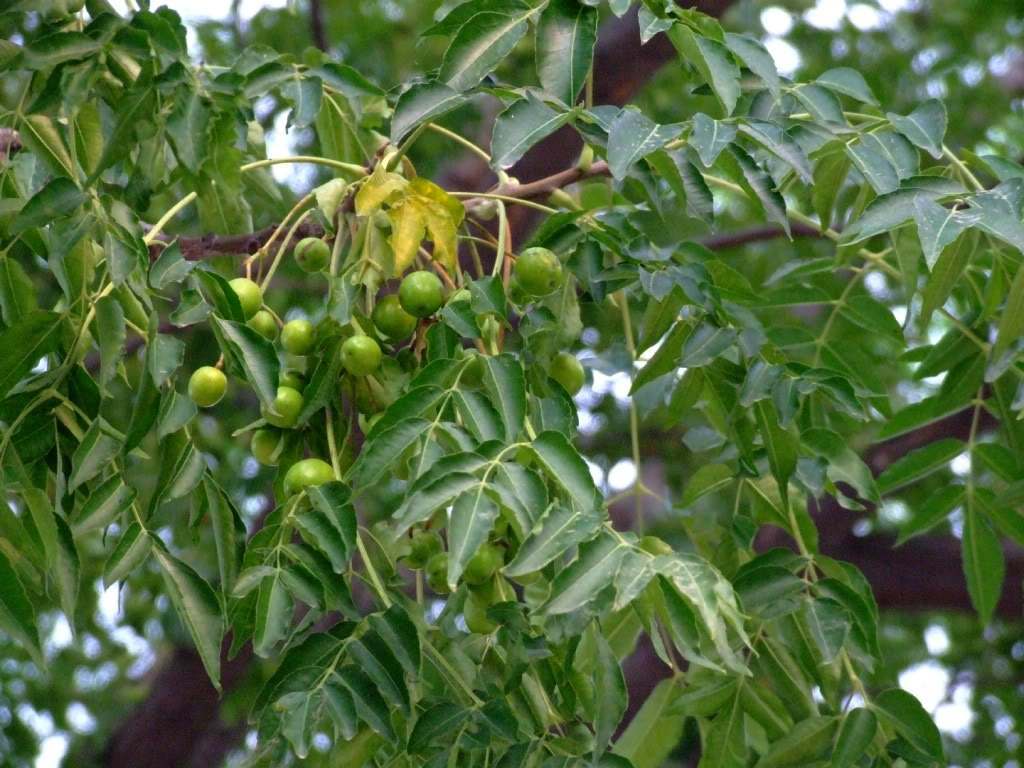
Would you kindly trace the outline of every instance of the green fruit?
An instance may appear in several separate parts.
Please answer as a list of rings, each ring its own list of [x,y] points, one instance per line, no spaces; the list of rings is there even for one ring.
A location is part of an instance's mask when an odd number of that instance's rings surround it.
[[[302,393],[307,383],[305,376],[297,371],[292,370],[288,370],[280,374],[278,382],[280,386],[286,386]]]
[[[440,536],[436,532],[423,530],[414,534],[410,541],[410,552],[406,559],[407,564],[412,568],[422,568],[436,554],[443,550],[443,543]]]
[[[670,555],[674,553],[673,548],[665,541],[655,536],[648,535],[641,538],[638,545],[641,549],[648,553],[656,556],[661,555]]]
[[[210,407],[218,403],[225,394],[227,382],[225,374],[220,370],[211,366],[203,366],[194,371],[188,383],[189,396],[200,407]]]
[[[549,376],[559,383],[570,395],[575,395],[583,386],[585,379],[585,373],[582,365],[576,357],[570,353],[562,351],[558,353],[553,360],[549,370]]]
[[[348,339],[342,344],[341,351],[342,364],[347,372],[354,376],[365,376],[377,370],[381,363],[382,355],[380,347],[376,341],[369,336],[357,335]]]
[[[415,330],[417,323],[417,319],[403,309],[398,296],[393,293],[380,299],[375,306],[372,315],[372,321],[379,332],[388,338],[396,341],[408,338]]]
[[[331,249],[324,240],[313,237],[307,237],[299,241],[294,248],[294,257],[300,268],[309,273],[322,271],[329,263],[331,256]]]
[[[262,291],[257,283],[247,278],[235,278],[228,283],[237,296],[242,309],[244,317],[248,319],[257,313],[261,307],[263,302]]]
[[[562,275],[562,267],[556,255],[548,249],[540,247],[533,247],[523,251],[516,260],[514,267],[514,276],[518,285],[530,296],[542,296],[551,293],[561,281]]]
[[[448,554],[444,552],[439,552],[431,557],[427,562],[425,566],[425,573],[428,586],[437,594],[446,594],[450,591],[447,582],[448,558]]]
[[[285,323],[281,332],[281,343],[286,352],[299,356],[307,355],[313,349],[315,341],[315,331],[311,322],[304,319],[296,319]]]
[[[291,387],[279,386],[271,409],[265,407],[261,409],[263,417],[268,423],[281,428],[289,428],[294,426],[302,409],[304,402],[303,395]]]
[[[463,614],[468,631],[479,634],[489,634],[495,631],[498,625],[487,617],[487,609],[490,604],[475,593],[469,592],[463,606]]]
[[[416,317],[422,318],[431,315],[439,309],[443,302],[443,289],[441,281],[434,273],[425,271],[416,271],[408,275],[403,279],[399,289],[399,300],[402,308],[408,313]]]
[[[276,429],[270,428],[264,428],[255,431],[251,437],[250,449],[253,456],[259,463],[268,466],[276,466],[278,462],[277,452],[282,438],[282,433]]]
[[[494,574],[504,563],[504,551],[500,546],[485,542],[467,564],[463,573],[463,580],[468,584],[481,584],[491,578]]]
[[[263,310],[258,310],[248,321],[248,325],[269,341],[273,341],[277,338],[278,332],[277,324],[270,312]]]
[[[320,459],[312,458],[298,461],[289,468],[285,475],[283,486],[286,496],[292,496],[308,487],[318,486],[336,479],[331,465]]]

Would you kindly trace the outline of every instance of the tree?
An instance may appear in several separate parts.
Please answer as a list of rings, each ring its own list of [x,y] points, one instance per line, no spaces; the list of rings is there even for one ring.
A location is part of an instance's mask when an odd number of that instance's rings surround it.
[[[113,765],[216,763],[249,717],[257,737],[246,764],[655,766],[688,749],[706,766],[945,765],[944,743],[928,712],[885,673],[879,605],[902,605],[879,574],[896,557],[877,536],[835,560],[848,527],[836,521],[899,501],[907,580],[928,556],[963,562],[963,573],[927,573],[915,604],[951,608],[965,594],[983,623],[1021,612],[1021,349],[1024,170],[1009,157],[950,150],[946,106],[934,98],[906,107],[879,98],[860,71],[844,66],[784,79],[761,43],[697,11],[649,1],[625,17],[629,3],[466,1],[421,31],[436,57],[392,92],[316,48],[279,53],[259,45],[198,66],[189,58],[181,19],[167,8],[119,17],[101,0],[82,11],[55,3],[46,15],[10,14],[16,34],[0,51],[17,93],[3,118],[0,301],[0,458],[9,510],[0,533],[0,624],[22,683],[51,696],[76,663],[46,642],[58,617],[87,640],[103,633],[94,585],[115,586],[136,629],[154,620],[196,650],[180,654],[226,695],[161,676],[181,722],[154,751],[150,730],[82,757]],[[650,38],[638,82],[671,56],[683,106],[624,105],[594,50],[602,17],[609,33]],[[302,155],[266,158],[260,112],[268,101],[310,139]],[[457,147],[487,162],[494,185],[458,184],[439,160]],[[593,456],[627,457],[635,477],[619,495],[595,481]],[[296,193],[274,181],[269,169],[288,162],[321,169],[313,187]],[[595,408],[574,394],[601,373],[629,386]],[[626,659],[645,658],[663,679],[648,692],[633,684]],[[4,747],[16,762],[34,753],[33,737],[13,727]],[[230,713],[205,753],[183,735]],[[464,129],[489,109],[494,131],[481,146]],[[317,3],[310,28],[321,50],[329,36]],[[145,704],[125,725],[169,711]],[[104,648],[116,671],[129,654]],[[960,539],[924,536],[954,526]]]

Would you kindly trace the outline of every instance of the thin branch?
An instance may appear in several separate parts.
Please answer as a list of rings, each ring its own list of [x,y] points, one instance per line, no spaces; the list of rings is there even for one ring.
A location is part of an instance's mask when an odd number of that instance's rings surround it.
[[[310,0],[310,13],[311,35],[314,45],[321,50],[326,52],[328,49],[328,44],[325,30],[324,19],[324,11],[321,0]]]

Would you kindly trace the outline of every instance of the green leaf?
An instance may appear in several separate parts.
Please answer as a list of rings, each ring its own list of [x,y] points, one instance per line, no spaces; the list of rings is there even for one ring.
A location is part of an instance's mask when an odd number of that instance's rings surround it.
[[[329,558],[335,573],[344,573],[356,547],[357,523],[349,492],[344,484],[337,481],[305,489],[313,509],[300,511],[296,520],[309,544],[319,549]]]
[[[195,91],[187,89],[180,91],[174,110],[168,118],[166,125],[169,140],[180,163],[192,173],[196,173],[206,152],[207,127],[210,116],[210,111],[201,95]]]
[[[781,92],[781,83],[773,57],[758,40],[750,36],[731,33],[725,33],[725,42],[730,51],[752,72],[760,78],[773,96],[777,99]]]
[[[211,321],[221,334],[228,348],[224,351],[233,357],[256,392],[262,403],[269,407],[275,401],[279,376],[279,362],[273,344],[249,326],[214,316]]]
[[[685,320],[679,320],[673,326],[656,351],[649,359],[641,370],[635,375],[630,390],[631,394],[680,366],[680,357],[684,343],[691,337],[692,329],[691,325]]]
[[[535,14],[536,10],[513,7],[504,12],[499,9],[484,11],[473,16],[459,28],[444,55],[439,70],[439,78],[456,91],[465,91],[475,86],[503,60],[527,31],[529,18]]]
[[[1020,217],[1020,205],[1024,195],[1024,178],[1014,178],[1003,182],[993,189],[978,193],[970,199],[971,212],[977,214],[976,226],[987,233],[1004,241],[1024,254],[1024,225]]]
[[[37,302],[35,288],[18,261],[8,255],[0,257],[0,315],[7,326],[15,325],[23,317],[37,308]]]
[[[878,102],[872,90],[860,72],[848,67],[840,67],[828,70],[816,79],[816,83],[838,93],[851,97],[863,103],[877,106]]]
[[[222,607],[215,592],[192,568],[169,553],[161,542],[153,546],[153,552],[162,569],[168,594],[183,624],[187,627],[209,677],[215,688],[220,692],[220,656],[224,627]]]
[[[882,720],[891,726],[914,746],[936,761],[946,763],[940,734],[932,718],[915,697],[905,691],[898,689],[888,689],[872,699],[870,706]]]
[[[875,192],[880,195],[893,192],[899,188],[899,177],[891,162],[883,155],[868,146],[862,141],[846,145],[846,151],[855,166]]]
[[[964,232],[944,249],[932,269],[931,274],[923,291],[921,311],[919,322],[923,325],[929,323],[932,313],[943,305],[969,263],[976,240],[970,232]]]
[[[597,9],[572,0],[551,0],[541,14],[536,27],[535,53],[537,73],[542,86],[547,93],[568,105],[573,105],[582,88],[592,63],[599,15]]]
[[[772,472],[785,499],[787,493],[788,481],[796,468],[798,441],[792,434],[780,426],[773,406],[766,401],[759,401],[753,406]]]
[[[549,430],[539,434],[530,446],[534,455],[550,476],[552,480],[564,489],[581,509],[588,510],[599,504],[600,495],[586,464],[565,436],[558,432]]]
[[[686,339],[678,365],[687,368],[701,367],[709,364],[730,347],[736,341],[736,330],[718,327],[704,321]]]
[[[125,578],[145,561],[152,548],[152,540],[148,533],[134,520],[129,525],[121,536],[104,566],[103,582],[106,588]]]
[[[603,516],[598,508],[593,508],[583,512],[569,505],[552,504],[519,548],[515,557],[503,570],[506,575],[512,577],[522,576],[539,570],[553,560],[577,545],[593,537],[602,526]]]
[[[919,196],[914,199],[914,218],[922,251],[929,269],[933,270],[940,256],[949,244],[954,242],[960,234],[972,224],[972,215],[961,210],[947,208],[924,196]]]
[[[349,642],[346,651],[376,686],[378,691],[393,705],[401,710],[407,717],[411,711],[411,705],[402,667],[383,639],[374,632],[367,632],[359,638]]]
[[[59,130],[54,122],[44,114],[27,115],[22,122],[20,137],[23,144],[55,175],[76,178],[75,168],[69,152]]]
[[[112,460],[118,453],[121,447],[120,442],[106,432],[107,426],[101,418],[96,418],[89,427],[75,451],[72,460],[72,470],[69,480],[69,491],[73,491],[77,488],[95,477],[110,466]]]
[[[819,651],[823,663],[830,663],[836,658],[842,649],[850,629],[850,620],[846,611],[839,603],[829,599],[805,600],[801,617],[810,637]]]
[[[942,148],[948,121],[945,104],[937,99],[930,99],[922,104],[906,117],[890,112],[886,115],[893,127],[919,148],[923,149],[937,159],[942,158]]]
[[[421,650],[419,637],[416,626],[405,610],[399,605],[395,604],[382,613],[372,614],[368,619],[370,626],[386,643],[403,668],[411,675],[416,676],[420,675],[421,657]]]
[[[734,471],[724,464],[710,464],[699,467],[691,477],[680,502],[682,507],[690,507],[699,499],[724,487],[732,482],[734,478]]]
[[[448,505],[463,492],[477,486],[481,483],[474,475],[463,472],[450,472],[417,490],[407,498],[394,514],[396,535],[402,535],[415,524],[427,520],[439,509]]]
[[[303,405],[298,417],[297,424],[305,424],[323,408],[331,403],[338,393],[338,384],[342,371],[342,360],[340,352],[341,339],[334,339],[324,345],[307,384],[303,390]]]
[[[246,529],[239,513],[227,495],[207,473],[202,480],[202,491],[201,502],[210,522],[213,533],[220,579],[220,591],[225,594],[229,594],[233,588],[241,566],[246,534]]]
[[[1005,559],[999,538],[975,504],[969,502],[965,508],[962,547],[963,567],[971,600],[983,624],[987,624],[991,621],[1000,597],[1006,569]]]
[[[189,275],[195,266],[195,262],[186,261],[183,256],[177,240],[164,248],[150,268],[149,275],[150,285],[157,290],[161,290],[173,284],[179,284]]]
[[[791,233],[785,200],[775,187],[771,177],[759,166],[754,161],[747,152],[734,143],[720,158],[733,166],[733,173],[753,203],[760,207],[762,215],[772,222],[779,224],[789,237]]]
[[[550,596],[542,609],[544,613],[551,615],[570,612],[583,608],[608,586],[614,583],[622,561],[629,549],[624,543],[609,535],[600,535],[596,539],[580,545],[578,558],[559,572],[552,583]]]
[[[357,710],[361,718],[374,730],[390,742],[396,741],[396,735],[390,721],[390,715],[388,706],[377,690],[375,685],[364,673],[354,666],[345,666],[336,672],[336,676],[351,694],[355,702]]]
[[[784,768],[810,765],[814,759],[822,757],[832,741],[839,723],[835,717],[811,717],[796,724],[791,731],[773,743],[768,752],[755,764],[755,768]]]
[[[825,125],[833,124],[846,125],[841,102],[830,90],[814,84],[798,84],[790,91],[813,118],[818,122]]]
[[[283,96],[291,102],[292,108],[288,118],[288,128],[301,128],[309,126],[316,118],[320,111],[323,92],[323,84],[319,77],[313,76],[302,76],[297,73],[281,89]]]
[[[962,453],[965,447],[963,441],[953,438],[944,438],[910,452],[891,464],[877,479],[878,487],[881,494],[886,495],[897,489],[914,482],[938,470],[948,466],[952,459]]]
[[[506,439],[513,440],[521,433],[526,413],[526,393],[524,373],[520,363],[515,356],[508,354],[480,357],[483,364],[483,383],[486,391],[501,418],[505,428]]]
[[[996,340],[990,354],[990,360],[997,360],[1019,339],[1024,335],[1024,267],[1018,267],[1016,274],[1009,290],[999,323]]]
[[[964,487],[957,485],[947,485],[940,488],[923,503],[909,520],[900,527],[900,532],[896,545],[900,545],[909,539],[927,532],[946,519],[953,510],[964,501]]]
[[[793,168],[802,180],[808,184],[812,183],[812,171],[809,161],[798,143],[787,133],[778,126],[770,122],[759,120],[749,119],[745,122],[740,124],[739,129],[742,134]]]
[[[740,70],[731,56],[728,49],[718,41],[702,36],[686,25],[676,24],[668,32],[668,36],[680,54],[694,66],[704,81],[710,86],[726,116],[731,115],[741,94],[740,77]]]
[[[279,567],[274,567],[270,575],[259,582],[255,610],[255,626],[253,636],[253,649],[256,654],[264,658],[273,656],[276,644],[286,637],[293,617],[294,605],[285,584],[284,573]]]
[[[461,725],[468,718],[469,712],[462,707],[451,703],[440,703],[432,706],[419,715],[410,735],[406,748],[410,754],[421,754],[429,747],[438,741],[445,742],[450,741],[452,733],[458,733]]]
[[[715,162],[718,156],[736,137],[737,129],[735,125],[715,120],[702,113],[696,113],[693,118],[693,129],[689,141],[696,150],[704,166],[710,168]]]
[[[814,209],[820,220],[822,229],[829,228],[832,223],[836,200],[847,177],[851,163],[845,152],[845,144],[840,144],[839,150],[826,153],[820,157],[814,167],[812,188],[811,192]]]
[[[565,124],[570,119],[570,113],[556,111],[528,93],[527,98],[515,102],[501,112],[495,120],[491,142],[492,165],[497,168],[508,168],[514,165],[530,148]]]
[[[428,82],[414,85],[403,92],[398,98],[391,124],[390,136],[393,143],[397,143],[420,124],[439,117],[465,103],[467,97],[440,82]]]
[[[596,756],[604,753],[619,723],[626,711],[628,703],[628,694],[622,669],[605,636],[599,631],[594,631],[596,654],[593,673],[593,684],[595,693],[596,716],[594,724],[595,735],[594,752]]]
[[[677,680],[665,679],[659,682],[630,721],[628,726],[616,740],[613,751],[630,761],[635,768],[660,768],[682,738],[685,715],[673,712],[674,705],[679,699],[680,692]]]
[[[411,418],[400,422],[379,433],[375,433],[372,439],[367,442],[348,474],[352,488],[358,492],[377,480],[386,472],[408,447],[429,431],[431,423],[423,419]]]
[[[801,441],[814,452],[828,461],[826,471],[830,480],[849,484],[865,499],[877,504],[880,500],[880,494],[871,471],[856,452],[851,449],[846,441],[838,434],[829,430],[814,428],[801,432]]]
[[[481,483],[475,490],[471,490],[458,497],[453,506],[447,530],[448,546],[448,567],[447,578],[449,587],[454,591],[466,565],[487,540],[499,513],[497,505],[484,491],[484,487]]]
[[[57,313],[43,310],[35,310],[22,316],[19,321],[0,332],[0,400],[44,357],[54,350],[59,337],[63,316]]]
[[[63,517],[55,514],[54,519],[57,530],[57,556],[51,576],[56,584],[60,605],[70,625],[75,626],[75,609],[77,604],[80,582],[80,561],[71,530]]]
[[[97,382],[102,392],[106,392],[108,386],[116,374],[117,367],[123,356],[126,337],[126,327],[124,313],[120,303],[115,296],[105,296],[96,302],[96,335],[100,350],[100,367]]]
[[[0,550],[0,629],[25,648],[42,670],[46,668],[41,649],[37,627],[35,611],[25,592],[14,568],[2,550]]]
[[[71,522],[72,530],[76,536],[93,529],[104,527],[118,518],[129,509],[137,495],[135,489],[126,485],[120,475],[114,475],[105,481],[92,492]]]
[[[653,122],[635,107],[628,107],[621,110],[613,120],[608,132],[608,161],[612,175],[616,179],[622,179],[627,175],[632,165],[662,147],[681,133],[681,125],[660,125]]]
[[[70,215],[87,200],[87,195],[66,177],[56,177],[26,202],[9,228],[12,235],[19,234],[27,230],[48,224],[57,219]]]
[[[851,710],[845,715],[838,733],[831,757],[831,765],[835,768],[852,768],[867,751],[875,737],[877,730],[877,718],[871,710],[859,707]]]
[[[169,335],[157,333],[150,339],[148,353],[146,360],[149,373],[158,388],[162,388],[181,365],[184,359],[185,347],[184,341]]]
[[[162,504],[187,495],[198,485],[207,466],[201,451],[197,450],[191,440],[182,431],[169,436],[161,444],[161,464],[154,490],[149,503],[148,510],[150,515],[156,512]]]
[[[505,428],[501,421],[500,416],[485,396],[477,391],[469,390],[459,390],[454,393],[453,402],[464,427],[481,443],[491,440],[502,440],[505,434]]]

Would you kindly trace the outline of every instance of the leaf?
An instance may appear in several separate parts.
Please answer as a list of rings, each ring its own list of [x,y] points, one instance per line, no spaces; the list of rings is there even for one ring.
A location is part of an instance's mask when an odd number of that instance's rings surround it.
[[[593,537],[599,531],[604,517],[596,507],[583,512],[569,505],[552,504],[517,550],[515,558],[503,568],[503,573],[512,578],[529,574],[538,571],[550,562],[579,544]]]
[[[759,206],[764,217],[780,225],[790,238],[791,233],[785,200],[775,187],[771,177],[756,164],[749,154],[736,144],[729,146],[727,152],[723,153],[722,158],[730,160],[741,183],[752,202]]]
[[[1020,338],[1024,335],[1024,267],[1019,266],[1010,287],[998,326],[996,339],[990,354],[990,360],[997,360]]]
[[[999,538],[974,504],[969,502],[965,508],[962,544],[963,567],[971,600],[983,624],[987,624],[991,621],[1000,597],[1006,569],[1005,560]]]
[[[103,583],[106,588],[125,578],[145,561],[149,554],[152,547],[152,540],[148,533],[141,527],[137,521],[132,521],[121,536],[104,566]]]
[[[470,713],[462,707],[449,703],[440,703],[432,706],[419,715],[411,732],[406,748],[410,754],[421,754],[433,744],[439,741],[445,742],[450,740],[452,734],[457,732]]]
[[[830,90],[814,84],[799,84],[793,87],[790,91],[813,118],[818,122],[825,125],[833,124],[846,126],[841,102]]]
[[[227,495],[208,474],[203,476],[201,503],[209,519],[213,533],[220,579],[220,592],[229,595],[234,587],[241,565],[246,531],[245,525],[238,511]]]
[[[868,709],[859,707],[850,710],[844,717],[835,742],[831,757],[831,765],[835,768],[852,768],[867,751],[875,737],[877,730],[877,719],[874,713]]]
[[[962,210],[949,209],[924,196],[918,196],[914,201],[914,217],[922,250],[929,270],[934,269],[936,263],[946,247],[955,241],[963,231],[973,224],[973,217]]]
[[[253,329],[246,325],[214,316],[211,321],[220,332],[228,347],[226,351],[232,355],[244,373],[248,382],[252,385],[263,404],[271,406],[276,397],[279,375],[279,362],[273,344]]]
[[[928,323],[933,313],[943,305],[968,264],[976,241],[969,232],[965,232],[944,249],[935,264],[923,291],[921,311],[919,322],[923,325]]]
[[[501,418],[504,425],[506,439],[513,440],[521,433],[526,413],[526,389],[524,373],[520,363],[512,354],[502,354],[495,356],[484,356],[480,358],[483,365],[482,374],[484,387],[491,401]]]
[[[162,388],[181,365],[184,359],[185,345],[182,340],[166,334],[157,333],[150,339],[147,359],[147,369],[155,384],[158,388]]]
[[[814,452],[828,461],[826,471],[829,478],[834,481],[847,483],[854,488],[861,497],[876,504],[880,502],[880,494],[874,478],[869,468],[860,457],[839,434],[826,429],[812,428],[801,432],[801,441]]]
[[[31,281],[18,261],[9,255],[5,255],[0,258],[0,314],[5,325],[14,326],[22,317],[38,308],[35,289]]]
[[[678,681],[671,679],[664,679],[659,682],[630,721],[628,726],[616,740],[613,751],[630,761],[634,768],[660,768],[682,738],[685,715],[672,712],[674,704],[678,701],[680,692]]]
[[[135,489],[125,484],[121,476],[115,474],[99,486],[92,492],[71,522],[73,533],[77,536],[92,529],[105,527],[130,508],[137,495]]]
[[[778,484],[779,490],[785,500],[787,494],[788,482],[796,468],[797,454],[797,440],[791,433],[780,426],[773,406],[766,401],[759,401],[754,406],[754,411],[772,472]]]
[[[624,178],[633,164],[662,147],[681,133],[681,125],[660,125],[653,122],[637,109],[632,107],[627,107],[619,112],[612,122],[608,132],[608,161],[612,175],[616,179]]]
[[[312,505],[312,510],[301,511],[296,519],[299,526],[308,537],[309,543],[323,552],[330,561],[335,573],[343,573],[356,548],[357,525],[354,508],[351,504],[349,490],[341,483],[336,481],[306,489],[307,496]]]
[[[699,467],[691,477],[680,502],[682,507],[690,507],[699,499],[724,487],[732,482],[734,478],[734,471],[724,464],[710,464]]]
[[[886,157],[873,149],[870,148],[862,141],[846,145],[846,151],[855,166],[875,192],[880,195],[893,192],[899,188],[899,177],[896,170]]]
[[[187,89],[180,91],[173,111],[168,117],[166,125],[167,134],[176,157],[183,166],[193,173],[198,171],[206,150],[206,140],[210,111],[200,94],[195,91]]]
[[[62,315],[44,310],[34,310],[22,316],[18,322],[0,331],[0,399],[6,396],[11,389],[46,355],[55,349],[61,327]]]
[[[623,559],[629,549],[626,545],[610,535],[600,535],[596,539],[580,545],[578,557],[565,568],[559,571],[552,584],[550,596],[542,608],[543,612],[549,615],[565,613],[583,608],[608,586],[614,583]]]
[[[688,368],[699,367],[709,364],[731,346],[736,341],[736,331],[732,329],[717,327],[705,321],[700,324],[686,340],[678,366]]]
[[[823,230],[829,228],[832,223],[836,200],[847,177],[850,165],[850,161],[844,150],[840,149],[821,156],[814,167],[812,188],[811,192],[814,209],[817,214]]]
[[[54,519],[57,530],[57,555],[53,570],[50,574],[56,584],[61,608],[71,626],[75,626],[75,614],[80,584],[80,561],[71,530],[63,517],[55,514]]]
[[[976,226],[991,235],[1002,240],[1024,254],[1024,225],[1021,221],[1020,215],[1021,201],[1024,197],[1024,178],[1013,178],[1001,183],[993,189],[975,194],[970,200],[971,211],[977,213]]]
[[[407,716],[411,713],[411,705],[402,667],[383,639],[374,632],[367,632],[359,638],[349,642],[345,650],[364,673],[370,678],[384,698]]]
[[[46,668],[41,649],[37,627],[35,611],[25,592],[14,568],[2,550],[0,550],[0,628],[29,652],[33,659],[42,670]]]
[[[802,180],[808,184],[812,182],[812,171],[809,161],[798,143],[787,133],[775,124],[765,121],[749,119],[744,123],[740,124],[739,129],[741,133],[784,162],[794,169]]]
[[[308,382],[303,390],[303,404],[297,420],[298,425],[306,424],[316,414],[336,397],[338,392],[338,384],[342,371],[342,359],[340,353],[341,339],[336,339],[324,344]]]
[[[628,694],[622,669],[605,636],[599,631],[595,631],[596,658],[594,665],[593,679],[594,691],[599,693],[595,697],[596,715],[594,725],[594,753],[599,756],[604,753],[619,723],[626,711],[628,703]]]
[[[691,145],[696,149],[703,165],[709,168],[714,164],[718,156],[736,137],[737,129],[734,125],[715,120],[702,113],[696,113],[693,118],[693,130],[689,140]]]
[[[934,760],[944,764],[945,758],[940,734],[932,718],[913,695],[899,689],[889,689],[873,698],[870,707],[886,722],[913,745]]]
[[[475,86],[500,63],[525,34],[528,27],[527,20],[537,11],[512,7],[506,12],[494,10],[477,13],[459,28],[444,55],[439,70],[439,78],[456,91],[465,91]]]
[[[89,427],[75,451],[72,460],[72,470],[69,480],[68,491],[73,491],[81,485],[89,481],[110,466],[111,461],[120,451],[120,442],[105,431],[107,427],[101,418],[96,418]]]
[[[836,658],[842,649],[850,628],[850,620],[844,608],[835,600],[819,599],[804,601],[802,618],[815,645],[820,653],[823,663],[830,663]]]
[[[358,492],[377,480],[386,472],[404,451],[430,430],[430,422],[417,418],[411,418],[400,422],[374,436],[366,444],[348,474],[353,489]]]
[[[718,41],[702,36],[686,25],[676,24],[668,32],[669,37],[676,48],[697,70],[704,81],[710,86],[726,116],[731,115],[741,94],[739,68],[731,57],[728,49]]]
[[[457,498],[453,506],[447,529],[448,545],[448,567],[447,578],[449,587],[454,591],[467,564],[487,540],[499,513],[498,507],[486,492],[482,483],[477,488],[464,493]]]
[[[822,756],[831,743],[839,723],[835,717],[821,717],[815,716],[799,722],[785,735],[773,743],[771,747],[755,765],[755,768],[783,768],[809,765],[815,759]]]
[[[271,657],[279,641],[286,637],[293,617],[294,606],[285,584],[283,571],[278,567],[272,569],[271,574],[259,582],[255,610],[255,626],[253,634],[253,651],[261,657]]]
[[[439,117],[466,102],[466,97],[441,82],[428,82],[413,85],[403,92],[398,98],[392,119],[390,134],[392,143],[397,143],[420,124]]]
[[[449,472],[421,488],[407,498],[393,515],[396,527],[396,535],[402,535],[415,524],[427,520],[439,509],[447,506],[464,491],[474,488],[480,484],[480,480],[473,475],[466,472]]]
[[[26,202],[10,226],[10,233],[15,236],[29,229],[40,227],[57,219],[68,216],[81,206],[87,199],[87,195],[66,177],[55,177]]]
[[[549,430],[538,435],[530,445],[533,454],[548,473],[553,481],[566,490],[578,506],[584,510],[588,510],[599,504],[599,494],[587,465],[565,436],[558,432]]]
[[[957,485],[947,485],[940,488],[921,504],[913,517],[901,526],[896,546],[900,545],[909,539],[927,532],[947,518],[952,511],[964,501],[964,487]]]
[[[102,392],[106,392],[108,386],[116,374],[117,366],[123,356],[126,337],[126,327],[124,313],[120,303],[115,296],[106,296],[96,301],[96,336],[100,351],[100,367],[97,382]]]
[[[20,138],[26,148],[42,161],[51,172],[59,176],[76,177],[75,169],[70,154],[56,125],[49,117],[39,114],[26,116],[22,122]]]
[[[778,99],[781,92],[781,85],[780,80],[773,57],[758,40],[750,36],[731,33],[725,33],[725,42],[730,51],[750,70],[761,79],[774,97]]]
[[[356,213],[361,216],[367,216],[378,210],[383,204],[407,187],[408,181],[399,174],[387,170],[384,162],[376,165],[375,169],[359,188],[354,199]]]
[[[195,262],[187,261],[183,258],[178,240],[165,247],[150,268],[149,275],[150,285],[157,290],[161,290],[173,284],[179,284],[188,276],[195,266]]]
[[[565,112],[558,112],[528,93],[527,98],[515,102],[501,112],[495,120],[491,142],[492,165],[497,168],[510,168],[532,147],[566,123],[572,114]],[[561,2],[569,2],[572,0],[557,0]]]
[[[672,371],[676,370],[680,365],[680,357],[683,345],[691,337],[692,329],[689,323],[684,320],[679,320],[673,326],[656,351],[648,360],[642,369],[635,375],[630,388],[630,394],[634,393],[649,383]]]
[[[542,12],[536,26],[535,52],[537,73],[542,86],[547,93],[568,105],[573,105],[581,90],[592,64],[599,15],[597,9],[572,0],[552,0]]]
[[[965,447],[961,440],[953,438],[944,438],[912,451],[894,462],[877,478],[878,487],[881,494],[886,495],[897,489],[914,482],[938,470],[948,466],[952,459],[961,454]]]
[[[336,672],[336,676],[352,695],[359,715],[374,730],[386,739],[393,743],[397,738],[390,721],[389,709],[386,703],[380,695],[372,681],[360,670],[350,665],[342,668]]]
[[[282,95],[292,103],[292,109],[289,115],[287,124],[289,128],[304,128],[313,123],[320,111],[323,94],[323,84],[319,77],[313,76],[301,76],[296,72],[295,76],[288,81],[281,89]]]
[[[915,145],[926,151],[938,160],[942,157],[943,143],[948,121],[945,104],[937,99],[930,99],[922,104],[906,117],[890,112],[886,115],[893,127]]]
[[[877,106],[878,102],[872,90],[860,72],[848,67],[838,67],[827,71],[814,80],[817,84],[844,95],[849,96],[863,103]]]
[[[372,614],[368,619],[370,626],[386,643],[399,662],[410,675],[416,676],[420,675],[421,651],[419,637],[416,626],[405,610],[396,603],[382,613]]]

